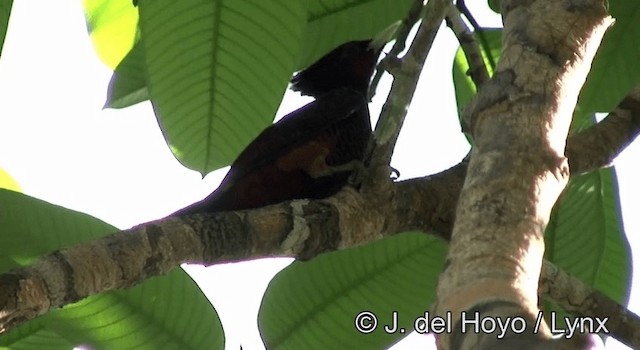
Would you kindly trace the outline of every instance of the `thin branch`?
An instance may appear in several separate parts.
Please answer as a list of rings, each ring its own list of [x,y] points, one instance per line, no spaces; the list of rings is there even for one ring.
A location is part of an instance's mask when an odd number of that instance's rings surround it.
[[[414,3],[407,16],[403,20],[398,30],[398,34],[395,40],[395,42],[391,50],[381,62],[370,85],[369,96],[371,99],[375,93],[378,84],[383,74],[388,63],[387,57],[392,57],[396,59],[399,54],[405,49],[405,44],[410,32],[414,25],[420,18],[420,16],[424,7],[424,0],[414,0]]]
[[[384,163],[388,165],[398,136],[412,98],[425,61],[440,26],[448,9],[451,5],[451,0],[431,0],[425,7],[424,16],[414,39],[406,55],[401,60],[390,56],[390,60],[397,62],[390,71],[394,78],[389,97],[383,107],[381,115],[375,130],[375,134],[379,149],[376,153],[381,152],[384,156]]]
[[[609,165],[621,151],[634,141],[640,131],[640,85],[637,85],[604,120],[590,128],[570,138],[565,153],[569,159],[569,163],[572,174],[590,171]]]
[[[478,36],[481,44],[484,51],[487,56],[487,60],[492,70],[495,70],[496,64],[490,51],[490,47],[485,37],[479,24],[471,13],[468,9],[464,0],[458,0],[456,3],[456,7],[467,19],[471,24],[474,29],[474,31]]]
[[[467,26],[461,17],[461,14],[457,7],[451,7],[447,16],[447,23],[457,37],[469,65],[468,73],[478,89],[483,84],[489,80],[489,74],[484,61],[482,53],[475,38],[474,34]],[[491,56],[491,52],[487,52],[487,56]]]
[[[402,59],[392,56],[386,56],[386,66],[394,77],[390,92],[382,111],[374,132],[376,144],[371,154],[369,167],[371,171],[368,177],[364,179],[362,186],[363,192],[387,192],[383,187],[389,185],[388,176],[388,171],[391,158],[395,145],[417,85],[420,74],[439,28],[449,7],[452,6],[451,0],[431,0],[424,6],[424,14],[416,35],[407,53]]]
[[[604,327],[604,329],[599,329],[599,333],[611,333],[619,341],[634,349],[640,349],[640,317],[600,292],[588,286],[576,278],[568,274],[549,262],[544,260],[539,287],[539,294],[547,297],[558,304],[565,310],[578,317],[585,317],[594,322],[594,328]]]

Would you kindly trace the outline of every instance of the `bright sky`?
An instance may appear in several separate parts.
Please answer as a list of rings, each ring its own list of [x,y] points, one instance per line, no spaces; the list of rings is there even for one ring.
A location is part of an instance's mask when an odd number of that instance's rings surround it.
[[[80,1],[14,1],[10,26],[0,62],[0,165],[17,180],[26,194],[93,215],[120,228],[124,228],[162,217],[205,196],[215,188],[226,170],[214,172],[201,182],[200,175],[181,166],[167,148],[149,103],[144,103],[122,110],[102,110],[111,73],[97,58],[86,32]],[[439,56],[430,58],[399,141],[393,163],[404,179],[436,173],[456,164],[467,153],[467,145],[458,127],[451,75],[451,60],[457,45],[451,34],[445,29],[433,49]],[[273,259],[209,267],[186,266],[215,306],[225,326],[228,349],[262,349],[262,343],[257,332],[256,317],[262,294],[272,276],[289,263],[291,259]],[[623,217],[632,247],[640,247],[638,235],[640,219],[634,214],[640,192],[636,181],[640,176],[632,161],[640,158],[640,142],[635,143],[617,159],[622,205],[630,214]],[[279,111],[279,117],[292,111],[307,101],[289,92]],[[411,336],[393,349],[414,349],[431,340],[422,336]],[[377,100],[371,106],[371,115],[379,114],[381,101]],[[640,297],[630,304],[631,310],[640,311]],[[608,343],[608,349],[624,349]],[[497,16],[484,17],[496,23]],[[379,90],[378,99],[387,95]]]

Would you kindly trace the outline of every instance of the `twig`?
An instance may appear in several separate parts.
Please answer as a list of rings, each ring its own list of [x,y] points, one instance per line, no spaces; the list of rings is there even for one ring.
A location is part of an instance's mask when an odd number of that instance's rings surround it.
[[[456,6],[459,10],[467,19],[471,24],[474,29],[474,31],[478,36],[482,47],[486,54],[488,63],[492,70],[495,70],[496,65],[495,61],[491,55],[490,50],[491,49],[485,37],[479,24],[471,13],[468,9],[465,3],[465,0],[457,0]]]
[[[375,129],[376,147],[373,151],[370,164],[371,174],[363,183],[363,190],[375,189],[381,178],[388,178],[388,168],[393,151],[410,103],[414,94],[421,71],[439,28],[449,7],[452,6],[451,0],[431,0],[426,4],[424,14],[417,33],[407,53],[402,59],[389,55],[387,61],[391,62],[389,71],[394,77],[390,93]]]
[[[469,67],[468,73],[478,89],[483,84],[489,80],[489,75],[480,49],[474,35],[462,19],[460,11],[455,7],[451,7],[447,16],[447,23],[457,37],[468,63]],[[486,52],[487,56],[491,56],[491,52]]]
[[[571,137],[568,142],[565,152],[569,160],[570,169],[572,174],[576,174],[593,170],[609,165],[621,151],[625,149],[638,135],[640,131],[640,85],[637,85],[603,121]]]
[[[398,30],[398,33],[393,46],[391,50],[381,62],[370,85],[369,92],[369,96],[370,100],[374,96],[379,82],[386,69],[388,62],[387,57],[392,57],[396,58],[405,48],[406,41],[413,26],[420,18],[424,4],[424,0],[415,0],[413,5],[406,17],[403,20]]]

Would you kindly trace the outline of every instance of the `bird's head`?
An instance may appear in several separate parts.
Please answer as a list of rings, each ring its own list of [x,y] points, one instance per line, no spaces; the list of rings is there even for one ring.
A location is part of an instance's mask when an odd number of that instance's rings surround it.
[[[372,40],[364,40],[360,41],[353,41],[342,44],[321,58],[312,65],[296,74],[291,81],[291,89],[305,95],[317,97],[340,88],[351,88],[366,95],[369,83],[384,43]]]

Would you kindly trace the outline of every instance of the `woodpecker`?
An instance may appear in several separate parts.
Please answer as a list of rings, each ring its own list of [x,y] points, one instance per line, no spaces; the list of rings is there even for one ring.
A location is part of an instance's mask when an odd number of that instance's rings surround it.
[[[382,47],[372,47],[371,41],[352,41],[338,47],[304,70],[295,75],[291,81],[291,89],[315,97],[314,101],[289,114],[260,133],[239,155],[218,188],[203,200],[178,211],[173,215],[186,215],[200,213],[251,209],[294,199],[320,199],[333,195],[347,184],[350,176],[362,163],[371,135],[371,126],[367,103],[367,89]]]
[[[336,89],[347,88],[357,91],[366,96],[372,74],[375,68],[381,49],[380,44],[375,44],[370,40],[363,41],[352,41],[341,45],[304,70],[295,75],[291,81],[291,89],[305,95],[309,95],[317,98]]]

